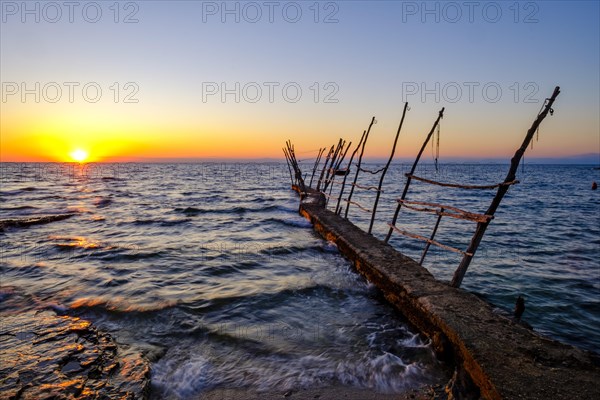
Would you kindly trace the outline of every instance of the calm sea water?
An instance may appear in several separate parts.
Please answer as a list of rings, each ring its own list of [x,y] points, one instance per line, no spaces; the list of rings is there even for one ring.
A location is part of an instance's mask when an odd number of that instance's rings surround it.
[[[434,382],[448,372],[436,360],[429,345],[383,300],[377,290],[353,272],[334,246],[319,238],[298,214],[298,197],[291,190],[286,164],[88,164],[2,164],[1,220],[72,214],[69,219],[24,227],[8,227],[2,232],[1,297],[20,309],[47,308],[88,319],[134,351],[141,351],[151,360],[154,397],[186,398],[216,387],[247,387],[264,390],[322,386],[342,384],[392,393]],[[520,173],[521,184],[513,187],[496,215],[462,286],[486,298],[502,312],[511,310],[519,293],[526,298],[525,320],[543,334],[595,351],[600,344],[600,191],[591,191],[592,180],[600,181],[600,172],[588,166],[530,166]],[[446,203],[478,212],[484,211],[494,193],[442,189],[415,182],[408,199]],[[440,180],[466,183],[501,182],[505,176],[507,165],[442,165],[438,171],[425,164],[419,174]],[[374,233],[382,238],[404,183],[405,165],[395,165],[387,176]],[[432,248],[424,264],[438,279],[449,280],[460,259],[456,255]],[[437,239],[454,246],[466,247],[475,225],[443,219]],[[399,221],[405,228],[428,237],[436,217],[402,210]],[[419,260],[422,243],[394,235],[392,245]],[[370,216],[351,206],[348,217],[359,226],[366,227]],[[373,192],[357,192],[353,199],[371,208]],[[374,183],[375,176],[363,174],[360,183]],[[333,199],[340,186],[334,184]]]

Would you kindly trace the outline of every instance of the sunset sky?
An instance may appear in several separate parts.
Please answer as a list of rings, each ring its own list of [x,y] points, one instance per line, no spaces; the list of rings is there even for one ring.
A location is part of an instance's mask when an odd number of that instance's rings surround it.
[[[525,2],[394,2],[390,1],[288,2],[250,2],[152,1],[126,2],[76,2],[72,9],[63,2],[2,2],[0,74],[2,83],[0,160],[5,161],[71,161],[75,151],[88,153],[87,161],[99,161],[219,157],[230,158],[282,157],[281,149],[286,139],[292,139],[298,152],[310,152],[344,138],[357,141],[373,115],[377,120],[367,154],[374,157],[387,155],[406,99],[410,107],[397,152],[399,157],[413,157],[442,106],[447,108],[441,127],[441,157],[510,157],[543,103],[557,85],[562,88],[552,117],[545,120],[529,157],[558,157],[600,151],[600,10],[598,1],[569,2],[553,1]]]

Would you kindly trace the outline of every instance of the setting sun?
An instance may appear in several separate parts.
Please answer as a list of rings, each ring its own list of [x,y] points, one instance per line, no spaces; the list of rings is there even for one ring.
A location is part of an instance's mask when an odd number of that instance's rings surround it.
[[[85,161],[88,157],[88,152],[84,150],[80,149],[77,149],[70,153],[71,158],[75,161],[79,162],[80,163]]]

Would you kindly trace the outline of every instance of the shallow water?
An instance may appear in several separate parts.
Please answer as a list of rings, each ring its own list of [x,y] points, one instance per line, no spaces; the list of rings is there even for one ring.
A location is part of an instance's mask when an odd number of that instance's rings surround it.
[[[298,197],[290,190],[286,167],[281,164],[99,164],[80,167],[70,164],[2,164],[1,219],[24,220],[42,216],[73,214],[69,219],[25,226],[7,225],[2,233],[2,310],[14,312],[35,308],[51,308],[59,313],[82,317],[114,336],[121,345],[142,353],[151,361],[153,396],[157,398],[188,398],[211,388],[236,387],[271,390],[337,385],[346,385],[393,393],[435,382],[448,371],[437,362],[429,344],[383,301],[377,289],[350,270],[350,264],[340,256],[336,248],[313,233],[310,224],[298,215]]]

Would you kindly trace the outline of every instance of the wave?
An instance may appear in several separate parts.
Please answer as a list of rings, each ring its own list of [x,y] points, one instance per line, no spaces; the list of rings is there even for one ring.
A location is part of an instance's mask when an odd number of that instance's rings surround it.
[[[0,196],[9,196],[16,195],[20,194],[24,192],[30,192],[38,190],[37,188],[33,187],[27,187],[23,188],[11,190],[8,190],[0,191]]]
[[[206,210],[193,207],[187,207],[185,208],[175,208],[174,211],[188,215],[195,215],[204,213],[209,212]]]
[[[105,312],[120,313],[151,313],[171,308],[177,305],[177,301],[163,301],[151,304],[143,304],[133,303],[123,298],[112,296],[108,299],[101,297],[85,297],[79,298],[71,302],[67,307],[71,310],[100,310]]]
[[[129,247],[121,247],[120,249],[124,250],[123,253],[111,251],[110,253],[102,254],[99,258],[105,261],[113,261],[129,262],[163,257],[162,256],[166,254],[162,251],[157,251],[143,252],[133,246]]]
[[[210,214],[234,214],[255,213],[273,211],[296,212],[296,211],[289,208],[278,205],[268,205],[263,207],[257,208],[253,208],[241,206],[237,206],[229,208],[224,208],[214,209],[191,207],[193,206],[182,208],[184,207],[179,207],[174,209],[175,212],[182,213],[187,215]]]
[[[21,218],[0,220],[0,230],[4,230],[5,228],[14,227],[20,228],[34,225],[43,224],[64,220],[70,218],[76,214],[60,214],[58,215],[53,215],[38,217]]]
[[[189,217],[184,219],[136,219],[132,221],[122,222],[125,223],[132,223],[135,225],[152,225],[169,226],[173,226],[190,222]]]
[[[303,218],[301,219],[283,219],[273,218],[269,218],[263,221],[266,223],[273,223],[289,227],[298,228],[308,228],[312,227],[312,226],[311,222]]]
[[[304,258],[308,259],[311,257],[307,255],[303,255],[304,252],[311,250],[318,250],[318,247],[312,247],[296,246],[287,244],[283,244],[285,245],[266,247],[260,249],[259,253],[270,256],[275,256],[284,255],[286,256],[291,254],[298,255],[298,258]]]
[[[113,201],[112,199],[108,198],[103,198],[99,197],[94,200],[94,205],[98,208],[103,208],[109,206]]]
[[[127,244],[120,242],[108,242],[95,240],[79,236],[57,236],[53,235],[48,238],[54,242],[54,246],[60,250],[69,250],[73,251],[76,249],[90,250],[81,257],[93,255],[99,259],[106,261],[121,261],[125,262],[139,260],[154,258],[159,258],[166,254],[163,251],[146,248],[146,249],[134,244]]]
[[[256,354],[242,346],[235,347],[229,357],[220,357],[220,349],[216,346],[205,343],[204,350],[185,355],[171,350],[153,366],[152,375],[153,384],[161,392],[163,398],[190,398],[208,389],[219,387],[242,388],[253,387],[260,391],[281,391],[340,385],[372,390],[385,393],[399,393],[431,380],[430,372],[427,368],[416,362],[411,362],[391,353],[382,353],[368,354],[360,358],[349,355],[347,359],[342,360],[326,352],[318,352],[296,356],[278,353]]]
[[[61,249],[79,248],[88,249],[110,249],[113,247],[104,245],[100,242],[85,238],[86,237],[57,236],[52,235],[48,239],[55,241],[61,241],[53,244],[57,247]]]
[[[299,297],[305,298],[326,296],[338,299],[351,296],[348,292],[356,289],[349,289],[339,288],[325,284],[314,283],[309,285],[281,289],[277,291],[255,293],[250,295],[230,296],[225,296],[213,298],[209,300],[203,299],[197,301],[193,303],[180,302],[179,307],[184,310],[196,314],[203,314],[215,311],[222,311],[230,306],[239,304],[250,309],[261,309],[262,305],[271,307],[274,304],[283,304]],[[362,288],[356,288],[361,292]]]
[[[33,210],[38,209],[37,207],[26,205],[22,205],[24,206],[6,207],[0,207],[1,210],[5,211],[9,211],[28,210]]]

